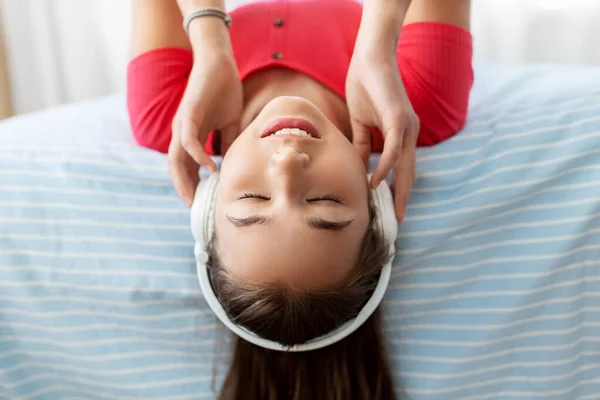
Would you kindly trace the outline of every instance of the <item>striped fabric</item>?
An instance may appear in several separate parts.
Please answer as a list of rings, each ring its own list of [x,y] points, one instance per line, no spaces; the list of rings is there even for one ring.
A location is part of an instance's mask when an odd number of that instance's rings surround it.
[[[478,66],[469,124],[459,136],[437,147],[419,150],[418,174],[406,221],[398,232],[398,253],[389,291],[384,302],[386,331],[397,384],[414,400],[555,399],[600,399],[600,70],[567,68]],[[122,97],[70,107],[8,121],[0,125],[0,399],[30,400],[79,399],[213,399],[226,368],[230,340],[203,302],[195,275],[187,209],[178,200],[167,175],[164,156],[134,147],[128,136]]]

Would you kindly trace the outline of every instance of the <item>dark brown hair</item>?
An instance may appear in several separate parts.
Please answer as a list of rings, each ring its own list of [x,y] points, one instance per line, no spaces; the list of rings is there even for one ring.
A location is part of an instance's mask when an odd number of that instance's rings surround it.
[[[219,396],[221,400],[388,400],[395,399],[393,380],[387,363],[381,325],[380,311],[378,309],[364,324],[348,337],[332,345],[316,350],[305,352],[282,352],[265,349],[252,344],[238,337],[230,367]],[[216,238],[210,245],[210,262],[216,295],[231,320],[262,337],[289,346],[301,344],[330,332],[356,316],[374,290],[378,282],[381,270],[388,260],[388,246],[378,229],[373,228],[374,212],[371,208],[371,225],[364,236],[356,265],[343,284],[333,290],[323,291],[305,291],[282,284],[246,284],[236,281],[219,262]]]

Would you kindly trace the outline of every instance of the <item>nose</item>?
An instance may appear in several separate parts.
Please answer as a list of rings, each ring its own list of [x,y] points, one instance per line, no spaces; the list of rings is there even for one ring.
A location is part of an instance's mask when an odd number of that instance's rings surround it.
[[[292,147],[283,147],[274,153],[271,158],[271,167],[279,173],[288,174],[302,171],[307,168],[310,162],[310,157],[306,154],[299,151]]]
[[[270,170],[276,186],[290,194],[301,189],[303,180],[302,176],[310,164],[310,157],[306,154],[299,151],[292,147],[284,147],[272,154],[270,161]]]

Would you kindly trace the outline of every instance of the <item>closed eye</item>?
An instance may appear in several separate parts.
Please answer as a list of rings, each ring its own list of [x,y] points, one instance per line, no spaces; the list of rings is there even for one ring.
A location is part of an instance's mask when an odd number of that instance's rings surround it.
[[[329,201],[334,202],[340,204],[342,203],[342,199],[338,196],[334,195],[323,195],[325,196],[321,196],[314,198],[309,199],[306,201],[310,202]]]
[[[266,196],[260,194],[252,193],[245,193],[237,198],[239,199],[237,200],[248,199],[255,199],[266,200],[270,200],[270,198]]]

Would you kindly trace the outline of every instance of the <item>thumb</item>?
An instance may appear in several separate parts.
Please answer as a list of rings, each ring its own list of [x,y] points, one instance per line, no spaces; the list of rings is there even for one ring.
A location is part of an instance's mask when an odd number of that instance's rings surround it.
[[[371,136],[370,129],[363,124],[355,121],[351,121],[353,144],[359,154],[365,165],[368,165],[369,157],[371,150]]]
[[[224,128],[221,132],[221,155],[225,155],[225,154],[233,143],[236,140],[240,133],[239,123],[235,123]]]

